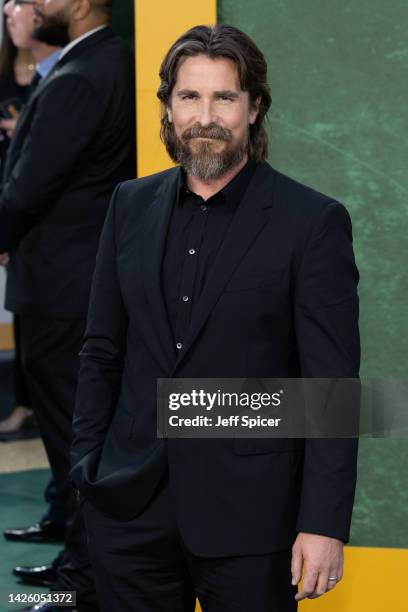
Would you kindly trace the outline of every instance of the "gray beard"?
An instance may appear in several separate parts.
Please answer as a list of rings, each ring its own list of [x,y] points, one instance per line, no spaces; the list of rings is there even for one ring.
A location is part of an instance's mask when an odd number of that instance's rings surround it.
[[[211,147],[211,144],[203,142],[200,146],[200,150],[194,154],[187,144],[179,143],[177,154],[177,160],[185,170],[189,174],[203,181],[213,180],[220,177],[243,160],[247,152],[247,146],[243,143],[233,149],[228,148],[221,153],[214,154]]]

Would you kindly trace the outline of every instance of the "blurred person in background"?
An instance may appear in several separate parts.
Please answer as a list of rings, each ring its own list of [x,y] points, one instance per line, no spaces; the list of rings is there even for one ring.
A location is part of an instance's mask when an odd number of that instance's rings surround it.
[[[34,23],[34,8],[28,3],[8,0],[4,3],[3,20],[3,34],[0,53],[0,102],[1,116],[0,123],[1,133],[0,147],[2,168],[5,161],[8,149],[21,109],[34,89],[40,78],[44,78],[55,64],[59,56],[59,47],[43,43],[32,38]],[[26,437],[31,434],[35,423],[33,417],[26,378],[22,364],[19,314],[14,314],[13,321],[15,342],[14,383],[16,406],[9,417],[0,422],[0,441],[9,441]],[[39,522],[28,527],[16,529],[6,529],[4,534],[7,539],[17,541],[42,542],[63,541],[65,528],[64,519],[66,501],[57,493],[54,481],[52,477],[45,491],[45,500],[49,505],[46,513]],[[4,256],[1,263],[6,264],[9,257]]]
[[[35,60],[30,49],[22,47],[17,47],[14,43],[8,29],[8,24],[3,12],[3,19],[2,36],[0,52],[0,164],[4,161],[8,146],[10,141],[9,138],[14,130],[17,117],[22,106],[25,102],[28,96],[31,82],[35,71]],[[7,2],[1,4],[4,6]]]
[[[23,581],[51,585],[52,590],[77,591],[77,608],[84,612],[98,610],[88,557],[84,524],[69,478],[69,450],[72,438],[72,417],[79,365],[78,354],[82,345],[91,280],[99,238],[112,192],[116,184],[135,175],[134,60],[124,41],[115,36],[110,26],[112,0],[37,0],[30,3],[35,10],[36,20],[33,38],[44,43],[63,47],[59,60],[48,76],[40,81],[22,113],[8,154],[0,202],[0,253],[9,253],[6,308],[20,315],[23,357],[32,404],[56,481],[57,489],[68,497],[66,514],[68,527],[64,551],[52,566],[14,568],[14,573]],[[22,3],[10,0],[10,19]],[[40,609],[52,609],[49,603]]]
[[[2,37],[0,51],[0,174],[3,167],[11,137],[21,108],[28,97],[30,86],[35,70],[35,61],[30,49],[15,46],[8,30],[8,24],[3,12]],[[29,407],[30,403],[21,363],[19,347],[18,316],[13,319],[15,342],[14,385],[16,402],[16,406],[8,417],[0,422],[0,440],[16,438],[20,432],[33,424],[32,411]],[[7,257],[2,260],[3,264],[7,263]]]

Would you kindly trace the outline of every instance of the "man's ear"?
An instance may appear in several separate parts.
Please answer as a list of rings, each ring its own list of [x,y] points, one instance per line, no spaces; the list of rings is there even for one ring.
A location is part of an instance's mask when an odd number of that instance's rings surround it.
[[[249,121],[250,125],[253,125],[256,121],[257,117],[259,113],[259,109],[261,101],[261,96],[258,96],[253,103],[252,101],[251,103],[251,107],[249,117]]]
[[[89,16],[92,9],[92,5],[91,0],[75,0],[72,6],[72,16],[75,21],[81,21]]]
[[[167,110],[167,114],[168,122],[171,123],[172,123],[173,120],[171,108],[168,105]]]

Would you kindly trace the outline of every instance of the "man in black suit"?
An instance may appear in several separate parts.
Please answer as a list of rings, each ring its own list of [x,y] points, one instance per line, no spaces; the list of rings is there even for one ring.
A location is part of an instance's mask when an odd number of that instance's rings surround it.
[[[342,205],[274,170],[266,161],[267,138],[263,123],[271,101],[265,59],[251,39],[234,28],[220,24],[212,28],[199,25],[183,35],[170,49],[161,66],[162,137],[177,168],[120,185],[115,192],[102,235],[94,278],[74,416],[73,479],[81,493],[101,610],[192,612],[197,595],[205,612],[293,611],[301,598],[318,596],[333,588],[343,575],[343,542],[348,540],[356,477],[357,442],[353,439],[156,439],[156,380],[162,378],[355,377],[359,368],[357,273],[353,255],[350,218]],[[304,578],[300,592],[296,592],[303,568]]]
[[[58,489],[67,498],[67,520],[72,525],[67,538],[64,562],[68,567],[64,580],[59,576],[54,588],[74,588],[85,601],[89,585],[86,574],[85,532],[81,524],[69,479],[69,452],[72,436],[72,418],[79,365],[78,354],[82,343],[91,281],[99,238],[112,192],[117,183],[135,175],[135,163],[133,57],[125,43],[110,28],[111,0],[79,0],[74,3],[69,0],[37,0],[35,4],[37,25],[35,36],[44,42],[64,47],[57,64],[48,77],[40,81],[20,117],[9,152],[0,200],[0,253],[10,252],[5,307],[20,315],[22,350],[33,405]],[[20,568],[17,574],[21,579],[53,580],[52,568]]]

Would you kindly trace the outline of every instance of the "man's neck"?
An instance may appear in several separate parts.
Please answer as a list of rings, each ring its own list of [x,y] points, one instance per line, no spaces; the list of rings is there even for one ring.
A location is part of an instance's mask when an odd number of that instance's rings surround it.
[[[93,30],[99,27],[106,26],[110,24],[106,18],[94,17],[90,17],[85,20],[75,23],[71,25],[69,33],[71,42]]]
[[[36,63],[38,64],[44,60],[60,48],[56,46],[52,46],[42,43],[38,43],[32,50],[32,54]]]
[[[203,181],[198,178],[188,174],[186,178],[188,186],[194,193],[201,196],[205,200],[207,200],[222,189],[238,174],[248,161],[248,157],[246,156],[240,163],[233,167],[220,177],[218,178],[207,181]]]

